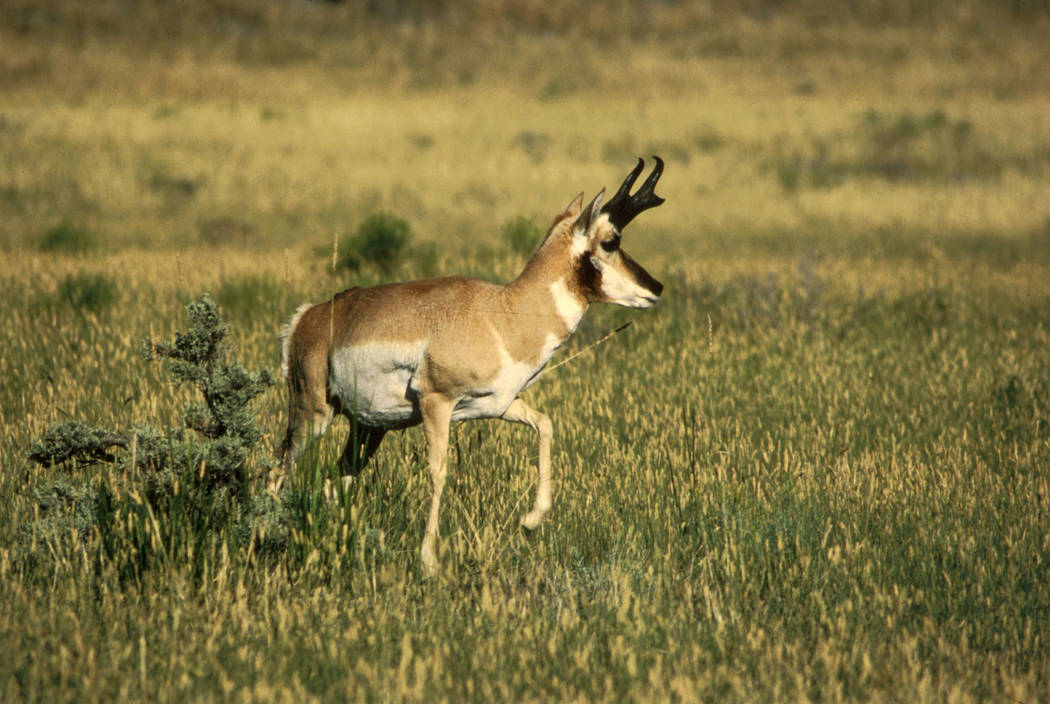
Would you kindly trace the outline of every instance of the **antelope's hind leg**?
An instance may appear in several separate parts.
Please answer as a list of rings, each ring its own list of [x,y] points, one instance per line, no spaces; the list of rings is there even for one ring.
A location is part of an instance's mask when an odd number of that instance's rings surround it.
[[[338,462],[339,470],[344,477],[354,477],[360,474],[376,452],[386,432],[384,429],[361,425],[351,418],[351,427],[344,450]]]
[[[268,483],[268,488],[273,491],[278,491],[283,483],[286,475],[291,471],[309,440],[324,434],[327,430],[333,417],[335,409],[328,401],[323,385],[316,392],[300,391],[289,383],[289,412],[288,425],[281,449],[280,469],[271,473]]]
[[[371,459],[377,450],[387,430],[357,424],[355,420],[351,419],[351,427],[344,450],[337,465],[341,475],[342,486],[344,491],[349,487],[354,477],[358,476]],[[325,492],[329,500],[333,500],[335,496],[330,484],[326,479],[326,487]]]
[[[536,496],[533,507],[520,521],[521,525],[529,531],[538,528],[543,518],[552,506],[551,491],[551,477],[550,454],[553,430],[550,418],[544,413],[534,410],[519,399],[515,399],[502,417],[505,420],[527,425],[535,430],[538,438],[538,480]]]

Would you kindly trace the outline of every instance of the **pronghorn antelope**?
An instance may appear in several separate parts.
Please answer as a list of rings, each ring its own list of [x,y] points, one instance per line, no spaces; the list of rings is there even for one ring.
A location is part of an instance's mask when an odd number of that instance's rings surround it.
[[[351,418],[352,430],[339,463],[344,474],[356,474],[374,454],[385,432],[422,423],[432,484],[432,497],[420,555],[427,574],[437,572],[435,549],[440,502],[447,472],[447,450],[450,422],[480,418],[498,418],[530,426],[538,434],[538,483],[534,506],[520,521],[525,528],[536,529],[551,506],[551,420],[516,397],[535,381],[552,355],[573,334],[591,302],[606,302],[633,308],[649,308],[656,303],[664,287],[621,249],[621,231],[637,214],[664,202],[653,191],[664,167],[658,156],[651,175],[633,195],[629,192],[645,165],[641,158],[613,198],[603,205],[604,189],[585,207],[581,192],[555,220],[519,277],[504,286],[459,276],[347,289],[322,304],[300,306],[283,332],[282,370],[289,386],[289,422],[282,448],[282,470],[290,471],[308,438],[324,433],[336,412]]]

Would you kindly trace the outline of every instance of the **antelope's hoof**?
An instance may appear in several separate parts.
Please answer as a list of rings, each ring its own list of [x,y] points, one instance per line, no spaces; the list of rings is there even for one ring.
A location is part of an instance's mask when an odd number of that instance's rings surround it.
[[[437,578],[439,571],[439,564],[433,552],[425,550],[421,552],[421,560],[425,578],[430,579]]]
[[[329,503],[336,503],[339,495],[338,485],[330,479],[325,479],[323,490],[325,498]],[[340,482],[343,494],[348,491],[353,482],[353,477],[349,475],[345,475],[340,478]]]
[[[531,511],[520,519],[520,525],[521,527],[530,532],[537,530],[542,522],[543,516],[545,514],[535,511]]]
[[[332,504],[336,502],[338,497],[334,483],[329,479],[325,479],[323,487],[323,494],[327,503]]]
[[[278,471],[271,471],[267,479],[266,491],[276,497],[282,488],[285,480],[285,476],[284,472]]]

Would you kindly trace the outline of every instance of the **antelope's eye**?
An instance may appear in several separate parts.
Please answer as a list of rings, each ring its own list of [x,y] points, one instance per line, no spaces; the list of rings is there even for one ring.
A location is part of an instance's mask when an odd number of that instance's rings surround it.
[[[615,251],[619,248],[620,244],[620,237],[618,236],[608,240],[601,241],[600,244],[603,250],[610,253]]]

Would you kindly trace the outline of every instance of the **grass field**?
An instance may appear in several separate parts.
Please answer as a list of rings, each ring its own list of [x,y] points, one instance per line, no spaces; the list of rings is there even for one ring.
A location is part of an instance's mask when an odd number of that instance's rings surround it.
[[[86,7],[58,1],[9,7],[0,28],[0,496],[0,701],[433,701],[1043,701],[1050,698],[1050,56],[1044,4],[803,3],[791,12],[774,4],[591,3],[471,2],[439,11],[424,3],[221,3],[183,3],[180,12],[105,1]],[[157,503],[134,464],[36,465],[25,452],[54,423],[75,417],[105,428],[179,427],[194,390],[173,385],[164,365],[138,355],[143,337],[166,339],[188,326],[186,303],[210,291],[230,326],[235,356],[250,368],[278,371],[280,328],[297,306],[354,284],[450,273],[507,281],[524,265],[528,240],[579,192],[615,187],[640,155],[668,161],[659,191],[668,201],[628,227],[623,246],[667,287],[654,311],[593,307],[559,362],[628,320],[629,329],[546,374],[525,398],[554,419],[555,508],[534,536],[516,527],[535,490],[532,432],[487,420],[454,427],[441,528],[441,577],[425,581],[417,560],[429,487],[421,432],[390,435],[362,479],[333,505],[320,498],[347,429],[340,424],[305,457],[293,487],[275,501],[259,481],[202,509],[175,482],[174,501]],[[389,266],[333,267],[333,248],[381,211],[407,221],[413,239]],[[254,404],[264,435],[248,461],[261,475],[284,429],[285,389],[275,386]]]

